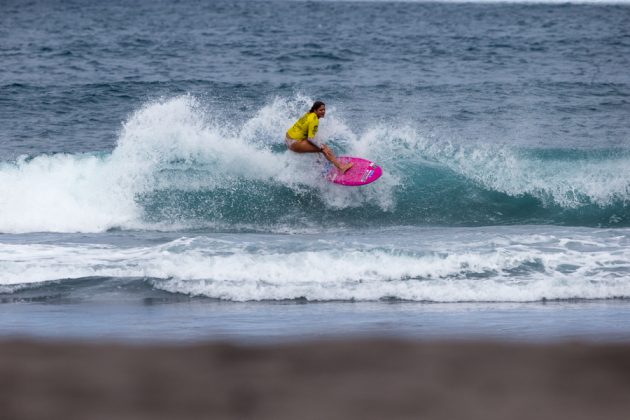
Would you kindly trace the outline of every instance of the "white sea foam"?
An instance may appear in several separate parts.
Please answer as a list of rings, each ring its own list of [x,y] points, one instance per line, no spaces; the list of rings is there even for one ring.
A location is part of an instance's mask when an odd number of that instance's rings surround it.
[[[471,150],[460,148],[452,151],[452,159],[446,162],[452,169],[489,189],[505,193],[512,196],[521,196],[527,194],[538,198],[546,204],[554,204],[566,208],[575,208],[591,203],[603,207],[619,202],[628,203],[630,199],[630,158],[626,155],[598,160],[580,159],[567,160],[562,157],[544,160],[527,156],[504,147],[494,148],[478,146]]]
[[[502,235],[476,229],[468,231],[438,231],[390,232],[382,239],[383,245],[375,246],[379,235],[338,239],[303,236],[274,236],[238,235],[216,238],[200,237],[179,239],[162,245],[124,248],[107,245],[77,244],[56,245],[42,244],[0,244],[0,286],[15,287],[55,280],[89,277],[148,278],[155,287],[168,291],[237,301],[305,298],[311,300],[373,300],[392,298],[416,301],[454,302],[461,301],[531,301],[550,299],[630,297],[630,245],[627,231],[597,231],[574,234],[527,233]]]
[[[45,155],[0,164],[0,232],[17,233],[40,231],[71,232],[98,232],[113,228],[142,228],[148,226],[143,219],[143,209],[137,202],[138,195],[161,189],[173,188],[183,190],[211,190],[218,187],[228,187],[236,181],[263,181],[301,191],[305,188],[315,191],[332,207],[357,206],[364,202],[379,203],[385,208],[392,205],[392,186],[385,177],[378,189],[370,190],[343,189],[325,182],[321,174],[323,162],[312,156],[302,156],[287,152],[272,153],[271,143],[281,144],[286,129],[305,107],[308,100],[302,97],[289,101],[278,100],[262,109],[240,128],[212,119],[215,113],[203,108],[199,101],[188,95],[146,104],[133,114],[123,126],[116,147],[111,154],[95,155]],[[184,173],[188,168],[197,174]]]
[[[604,207],[620,203],[627,205],[630,201],[630,156],[626,153],[600,158],[579,157],[568,158],[559,151],[556,158],[542,159],[504,145],[454,143],[448,139],[435,139],[418,129],[407,126],[388,127],[380,125],[369,129],[359,139],[360,148],[378,150],[385,157],[384,164],[390,170],[396,170],[402,180],[396,179],[397,183],[405,185],[404,177],[418,175],[412,165],[439,165],[488,190],[501,192],[514,197],[528,195],[538,198],[545,205],[557,205],[564,208],[576,208],[590,204]]]
[[[484,145],[459,145],[444,139],[432,138],[420,128],[409,125],[378,123],[355,133],[337,113],[332,105],[321,124],[320,135],[340,153],[362,156],[377,161],[384,169],[385,174],[377,183],[365,188],[345,188],[325,182],[321,175],[323,164],[321,157],[294,154],[285,150],[282,141],[286,128],[309,107],[311,99],[298,95],[290,99],[278,98],[261,108],[240,126],[234,126],[229,117],[207,108],[194,97],[188,95],[148,103],[131,115],[122,127],[115,149],[111,153],[43,155],[0,164],[0,232],[9,233],[35,232],[101,232],[113,228],[136,229],[166,228],[158,219],[149,223],[139,197],[159,190],[212,191],[220,187],[238,189],[243,183],[258,182],[289,189],[298,194],[306,192],[315,194],[330,210],[375,205],[385,212],[395,211],[402,193],[413,183],[423,183],[423,168],[432,165],[454,173],[484,188],[513,196],[532,195],[546,203],[572,209],[590,203],[602,206],[629,202],[630,196],[630,158],[626,155],[594,160],[540,160],[509,148]],[[187,220],[178,220],[178,226],[187,226]],[[212,214],[205,219],[212,223]]]
[[[137,220],[139,212],[124,184],[126,182],[124,174],[115,170],[117,164],[107,157],[66,155],[38,156],[31,160],[21,159],[13,164],[0,164],[0,232],[67,231],[102,231],[114,226],[128,225]]]

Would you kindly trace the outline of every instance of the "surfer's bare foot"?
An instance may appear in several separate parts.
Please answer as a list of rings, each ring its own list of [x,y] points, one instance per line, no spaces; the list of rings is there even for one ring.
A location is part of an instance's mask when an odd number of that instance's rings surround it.
[[[344,174],[353,166],[353,163],[351,161],[350,163],[342,164],[339,168],[340,172],[341,171],[343,175]]]

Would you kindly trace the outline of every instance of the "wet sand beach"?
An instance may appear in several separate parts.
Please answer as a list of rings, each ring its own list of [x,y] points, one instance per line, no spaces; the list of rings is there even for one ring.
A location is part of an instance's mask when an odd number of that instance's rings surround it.
[[[532,344],[485,341],[420,341],[381,339],[327,340],[251,345],[220,343],[174,344],[128,344],[20,339],[4,339],[0,344],[0,408],[5,419],[287,419],[556,419],[626,419],[630,410],[630,344],[558,343]]]

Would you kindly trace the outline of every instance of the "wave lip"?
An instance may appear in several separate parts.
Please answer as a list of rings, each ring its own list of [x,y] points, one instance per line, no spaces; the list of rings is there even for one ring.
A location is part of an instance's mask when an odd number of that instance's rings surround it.
[[[457,144],[448,139],[435,138],[420,128],[404,124],[378,123],[357,134],[331,109],[319,132],[341,154],[360,156],[376,161],[385,173],[376,183],[361,188],[347,188],[327,183],[322,175],[324,163],[320,158],[289,153],[282,143],[283,130],[306,108],[311,99],[300,96],[289,99],[277,98],[240,125],[189,95],[151,102],[135,112],[123,126],[114,150],[108,153],[42,155],[0,164],[0,233],[53,232],[102,232],[112,229],[172,230],[185,229],[280,231],[309,228],[315,229],[386,226],[546,224],[630,227],[630,153],[626,150],[589,151],[561,150],[526,150],[486,144]]]
[[[38,156],[31,159],[24,157],[13,163],[0,163],[0,233],[44,232],[103,231],[112,227],[127,225],[138,218],[138,210],[135,204],[121,187],[121,176],[111,169],[116,166],[109,157],[94,155],[76,155],[60,154]]]

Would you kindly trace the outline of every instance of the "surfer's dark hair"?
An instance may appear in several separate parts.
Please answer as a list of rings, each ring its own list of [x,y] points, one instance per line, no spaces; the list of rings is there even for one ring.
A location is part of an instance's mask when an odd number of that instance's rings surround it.
[[[326,104],[325,103],[321,101],[316,101],[312,106],[309,112],[309,113],[313,113],[314,112],[322,106]]]

